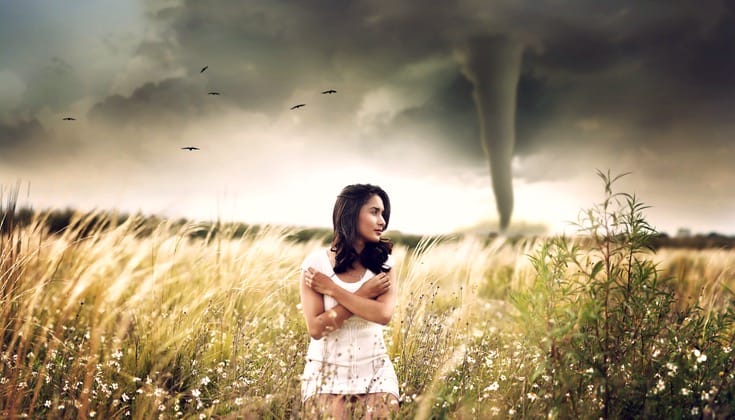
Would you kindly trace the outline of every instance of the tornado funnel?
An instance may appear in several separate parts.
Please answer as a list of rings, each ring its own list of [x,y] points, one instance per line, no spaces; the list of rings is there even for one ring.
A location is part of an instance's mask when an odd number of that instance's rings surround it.
[[[495,35],[472,38],[460,48],[460,59],[463,72],[473,85],[473,98],[478,112],[482,145],[489,162],[491,180],[498,210],[501,231],[505,231],[509,225],[513,209],[512,158],[515,140],[515,119],[517,99],[517,88],[520,74],[522,51],[522,44],[508,36],[502,35]]]

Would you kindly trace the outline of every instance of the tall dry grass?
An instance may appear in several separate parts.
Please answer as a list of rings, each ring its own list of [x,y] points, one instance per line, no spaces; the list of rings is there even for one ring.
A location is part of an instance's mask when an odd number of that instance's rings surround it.
[[[90,221],[96,215],[78,216],[62,234],[47,235],[43,218],[35,218],[29,226],[4,230],[0,251],[0,324],[4,330],[0,357],[0,413],[1,417],[108,418],[287,418],[300,416],[300,378],[308,336],[299,306],[298,267],[310,250],[323,245],[316,241],[298,244],[287,240],[288,229],[271,227],[246,236],[212,230],[202,239],[192,239],[191,232],[202,227],[162,222],[152,228],[133,216],[121,224],[95,228]],[[508,296],[527,287],[536,276],[527,256],[538,249],[539,241],[510,242],[468,237],[458,241],[426,240],[415,249],[395,246],[399,295],[397,311],[384,334],[401,383],[401,418],[475,418],[546,415],[534,410],[538,386],[534,381],[542,354],[523,345],[524,325],[518,322]],[[730,304],[722,286],[734,288],[732,251],[663,251],[658,254],[661,269],[681,279],[676,285],[682,300],[691,298],[717,311]]]

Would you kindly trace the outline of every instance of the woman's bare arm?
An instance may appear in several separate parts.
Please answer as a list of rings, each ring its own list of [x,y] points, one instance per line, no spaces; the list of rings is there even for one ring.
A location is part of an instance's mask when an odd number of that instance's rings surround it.
[[[327,326],[323,317],[319,318],[320,314],[324,313],[323,295],[317,292],[310,287],[306,285],[305,276],[305,272],[302,272],[300,284],[300,293],[302,309],[310,336],[315,339],[321,339],[327,332]]]
[[[302,309],[307,321],[307,326],[311,336],[316,339],[320,339],[335,330],[341,328],[344,322],[354,314],[343,305],[339,304],[328,311],[324,311],[323,301],[321,293],[316,292],[306,284],[305,273],[302,273],[301,286]],[[389,288],[389,283],[385,281],[386,276],[383,274],[379,274],[366,281],[354,294],[363,298],[370,299],[374,299],[385,294]],[[320,305],[315,305],[311,302],[307,303],[314,296],[309,296],[311,293],[305,293],[304,288],[317,295]]]
[[[307,278],[307,285],[314,291],[331,296],[349,311],[358,316],[369,321],[385,325],[389,322],[393,314],[397,292],[394,283],[392,271],[383,274],[383,278],[385,283],[388,288],[386,292],[374,300],[366,298],[360,296],[349,292],[338,286],[329,278],[329,277],[311,268],[305,275]]]
[[[389,288],[386,293],[382,294],[374,300],[364,298],[360,296],[350,293],[338,286],[331,290],[331,296],[352,313],[366,320],[380,324],[387,325],[390,321],[394,312],[397,293],[397,289],[394,280],[393,270],[387,272]]]

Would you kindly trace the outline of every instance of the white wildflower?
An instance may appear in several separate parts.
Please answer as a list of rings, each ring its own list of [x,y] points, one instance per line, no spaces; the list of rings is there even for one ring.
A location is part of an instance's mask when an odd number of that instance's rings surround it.
[[[665,388],[665,383],[663,379],[659,379],[656,385],[655,392],[656,394],[663,391]]]
[[[495,391],[499,389],[499,385],[497,381],[496,381],[491,384],[487,386],[484,390],[485,391]]]
[[[678,366],[670,362],[667,362],[666,365],[667,369],[669,370],[668,375],[669,376],[673,377],[677,373],[678,367]]]
[[[702,353],[699,349],[695,348],[692,352],[693,355],[695,356],[697,363],[701,363],[707,360],[707,358],[706,354]]]

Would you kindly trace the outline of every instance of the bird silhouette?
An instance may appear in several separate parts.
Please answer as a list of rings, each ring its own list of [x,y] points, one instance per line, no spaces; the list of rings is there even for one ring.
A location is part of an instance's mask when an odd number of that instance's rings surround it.
[[[328,90],[320,92],[323,94],[332,94],[337,93],[337,91],[333,89],[330,89]]]
[[[184,150],[191,151],[197,150],[201,150],[197,147],[192,146],[188,146],[187,147],[183,147],[180,149]]]
[[[76,119],[77,118],[69,117],[65,117],[61,120],[70,121],[75,121]]]
[[[214,91],[210,92],[208,92],[208,95],[216,95],[214,96],[220,95],[220,92]]]
[[[300,108],[305,106],[307,104],[299,104],[292,106],[290,109],[292,110]]]
[[[202,73],[209,68],[207,67],[209,66],[206,66],[202,68],[200,72],[201,73]]]

